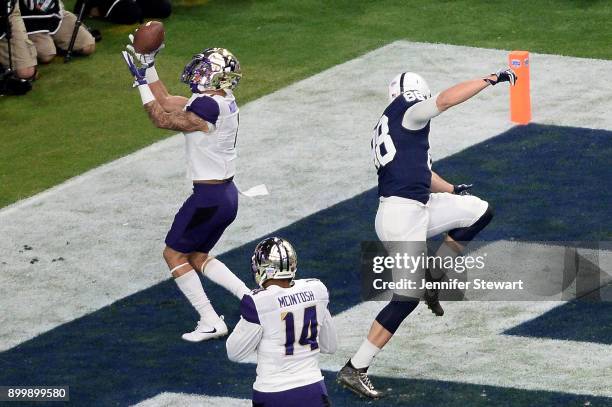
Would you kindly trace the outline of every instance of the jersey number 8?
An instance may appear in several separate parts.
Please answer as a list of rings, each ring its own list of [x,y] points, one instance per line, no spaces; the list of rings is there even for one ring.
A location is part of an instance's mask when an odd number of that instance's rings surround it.
[[[388,120],[387,116],[383,115],[374,129],[374,132],[371,143],[372,153],[374,163],[377,170],[381,167],[383,167],[389,163],[394,159],[396,153],[396,149],[392,139],[389,133]]]

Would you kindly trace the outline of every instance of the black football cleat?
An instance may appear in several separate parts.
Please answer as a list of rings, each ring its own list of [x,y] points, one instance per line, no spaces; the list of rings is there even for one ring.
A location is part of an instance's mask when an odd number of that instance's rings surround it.
[[[442,308],[438,298],[438,290],[431,290],[427,289],[424,295],[424,299],[426,303],[428,308],[437,316],[444,316],[444,309]]]
[[[383,397],[383,393],[375,389],[370,380],[367,374],[367,367],[365,368],[358,369],[354,367],[349,359],[345,366],[337,373],[337,382],[346,388],[352,391],[361,397],[366,397],[376,399]]]
[[[437,316],[444,316],[444,310],[441,305],[439,301],[439,289],[426,289],[423,298],[426,303],[428,308]],[[434,281],[437,282],[441,280],[436,280],[432,277],[429,269],[427,269],[426,274],[426,281],[430,282]]]

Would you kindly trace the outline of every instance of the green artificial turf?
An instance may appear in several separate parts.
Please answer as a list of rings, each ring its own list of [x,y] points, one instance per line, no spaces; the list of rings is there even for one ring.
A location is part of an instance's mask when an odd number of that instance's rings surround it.
[[[612,42],[609,37],[612,6],[609,1],[583,0],[565,1],[525,0],[502,2],[468,0],[458,1],[234,1],[228,0],[208,1],[185,0],[174,2],[174,13],[165,23],[167,36],[166,47],[158,61],[158,71],[172,92],[186,94],[187,88],[178,82],[180,71],[191,55],[208,46],[223,46],[233,51],[241,60],[244,76],[236,95],[242,104],[327,68],[399,39],[466,45],[608,59],[612,58]],[[23,97],[0,97],[0,207],[29,196],[94,167],[127,154],[171,134],[153,128],[141,108],[138,93],[130,87],[131,81],[119,53],[135,26],[112,25],[91,19],[87,24],[102,30],[104,37],[95,55],[64,65],[59,58],[53,63],[40,69],[41,76],[31,93]],[[67,9],[71,8],[74,1],[66,1]]]

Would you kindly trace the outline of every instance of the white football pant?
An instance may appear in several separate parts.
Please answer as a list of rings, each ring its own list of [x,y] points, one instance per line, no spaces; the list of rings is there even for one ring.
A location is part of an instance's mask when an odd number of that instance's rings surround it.
[[[375,227],[378,238],[382,241],[423,241],[438,234],[458,228],[468,227],[472,225],[484,214],[488,207],[488,203],[473,195],[458,195],[447,193],[432,193],[427,205],[415,200],[398,197],[381,198],[376,216]]]

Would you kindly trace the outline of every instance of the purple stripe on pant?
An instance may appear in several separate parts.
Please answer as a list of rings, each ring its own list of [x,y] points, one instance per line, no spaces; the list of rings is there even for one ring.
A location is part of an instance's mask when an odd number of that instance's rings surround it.
[[[175,216],[173,223],[165,239],[167,246],[181,253],[201,252],[208,253],[218,241],[226,228],[233,222],[236,217],[238,208],[238,191],[232,181],[220,184],[194,184],[193,193],[184,203]]]
[[[326,387],[323,380],[318,382],[288,390],[277,392],[260,392],[253,389],[253,407],[326,407],[331,406],[327,394]]]

